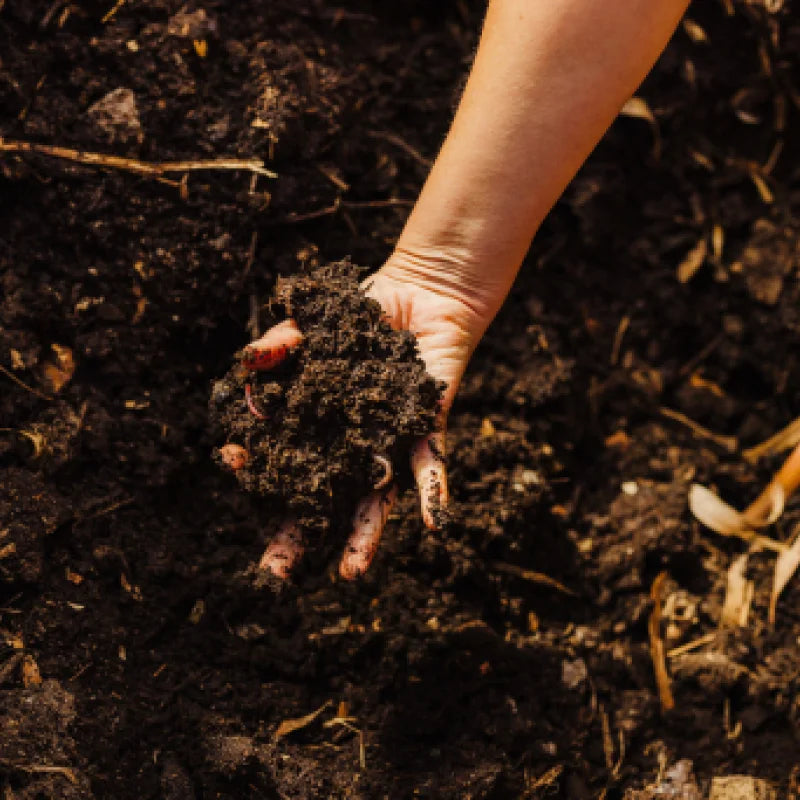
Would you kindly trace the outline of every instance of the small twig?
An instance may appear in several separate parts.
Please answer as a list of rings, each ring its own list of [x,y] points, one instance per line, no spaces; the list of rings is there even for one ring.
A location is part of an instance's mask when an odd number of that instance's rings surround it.
[[[18,378],[15,375],[2,365],[0,365],[0,371],[15,383],[27,391],[47,401],[52,402],[54,398],[28,385]]]
[[[343,180],[331,169],[319,164],[317,166],[317,170],[333,184],[342,191],[349,191],[350,185]]]
[[[680,423],[688,428],[696,435],[714,442],[731,453],[735,453],[738,449],[739,445],[738,441],[736,437],[720,435],[713,432],[693,420],[681,412],[665,407],[661,407],[658,412],[665,417]]]
[[[631,320],[630,316],[626,315],[621,318],[613,341],[610,359],[610,363],[613,367],[618,363],[622,341],[625,333],[630,325]]]
[[[674,658],[701,647],[711,643],[715,640],[717,635],[715,632],[711,632],[691,641],[675,647],[669,650],[666,654],[668,658]]]
[[[247,160],[222,158],[216,159],[163,162],[147,162],[136,159],[32,142],[6,140],[0,137],[0,153],[29,153],[47,156],[95,167],[116,169],[146,176],[159,177],[169,173],[215,170],[219,171],[242,170],[272,178],[278,178],[277,174],[265,168],[262,161],[254,159]]]
[[[648,629],[650,644],[650,651],[662,710],[667,711],[673,709],[675,704],[671,689],[671,681],[666,666],[663,641],[660,634],[661,614],[661,591],[667,576],[667,572],[661,572],[653,582],[650,593],[653,606],[648,622]]]
[[[29,764],[31,765],[13,763],[3,759],[0,763],[7,767],[24,772],[35,774],[41,773],[50,774],[58,774],[63,776],[69,780],[72,784],[78,784],[78,779],[74,768],[60,766]]]
[[[105,24],[118,12],[121,7],[125,4],[126,0],[118,0],[115,4],[101,19],[101,23]]]
[[[107,515],[133,504],[135,498],[126,498],[92,512],[87,515],[80,518],[81,522]]]
[[[16,653],[9,658],[0,668],[0,685],[4,683],[8,677],[12,674],[23,658],[23,653]]]
[[[258,237],[257,231],[253,231],[248,249],[242,277],[246,277],[248,275],[253,263],[254,263],[256,252]]]
[[[493,562],[492,569],[514,575],[527,581],[553,588],[560,592],[573,597],[577,596],[577,593],[559,581],[543,573],[536,571],[527,569],[511,564],[504,562]]]
[[[291,212],[273,222],[284,223],[297,223],[311,220],[337,213],[341,209],[350,209],[385,208],[400,206],[412,206],[415,201],[403,198],[392,198],[368,201],[347,201],[337,197],[332,204],[323,208],[303,213]]]
[[[341,201],[341,207],[351,209],[374,208],[382,208],[400,206],[413,206],[415,201],[411,199],[401,198],[390,198],[386,199],[367,201]]]
[[[800,443],[800,418],[797,418],[788,425],[772,436],[763,442],[743,451],[742,455],[748,462],[753,463],[765,456],[769,455],[773,455],[795,446]]]
[[[256,293],[251,293],[250,298],[250,310],[249,317],[246,328],[252,340],[256,340],[260,338],[259,313],[259,305]]]
[[[712,353],[724,338],[722,334],[718,334],[699,351],[688,361],[682,366],[678,373],[679,377],[684,377],[688,375],[704,360]]]
[[[320,209],[308,212],[302,213],[291,212],[287,214],[278,221],[288,223],[297,223],[315,219],[336,213],[339,209],[341,205],[341,201],[338,197],[330,206]]]
[[[396,134],[380,131],[369,131],[368,134],[372,139],[381,139],[393,144],[401,149],[421,164],[427,168],[431,167],[433,162],[421,154],[418,150]]]

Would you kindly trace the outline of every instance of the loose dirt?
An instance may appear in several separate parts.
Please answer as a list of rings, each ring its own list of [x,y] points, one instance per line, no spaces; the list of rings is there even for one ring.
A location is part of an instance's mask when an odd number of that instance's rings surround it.
[[[423,530],[412,491],[399,501],[371,571],[355,586],[316,570],[278,594],[255,587],[249,576],[269,536],[270,508],[212,462],[218,435],[208,421],[208,389],[255,334],[250,322],[282,276],[300,276],[350,255],[356,264],[378,267],[388,255],[444,134],[477,41],[483,2],[176,2],[62,2],[0,1],[0,137],[155,162],[221,158],[260,159],[278,178],[232,169],[146,176],[39,154],[0,153],[0,783],[10,797],[219,798],[629,798],[680,784],[707,796],[713,778],[738,773],[769,781],[786,797],[797,797],[800,582],[792,580],[778,604],[775,628],[766,623],[773,558],[765,552],[749,559],[754,598],[746,627],[719,629],[728,569],[744,545],[702,530],[685,507],[689,484],[701,481],[742,509],[776,468],[779,456],[748,465],[740,453],[800,415],[798,109],[800,25],[792,2],[698,2],[637,96],[643,100],[620,117],[544,224],[503,310],[476,352],[449,421],[452,521],[445,534]],[[664,571],[659,598],[665,657],[676,708],[663,712],[656,687],[648,632],[653,581]],[[790,502],[775,536],[789,536],[800,516]],[[374,480],[363,463],[355,479]]]
[[[234,473],[241,486],[266,498],[272,516],[294,519],[305,533],[318,536],[331,528],[346,536],[351,530],[356,503],[376,486],[390,484],[394,471],[392,464],[405,465],[413,442],[434,430],[442,389],[426,372],[412,334],[394,330],[383,320],[381,307],[362,293],[358,280],[363,271],[346,260],[320,267],[307,274],[279,280],[271,310],[282,319],[293,319],[303,333],[303,340],[282,363],[267,371],[250,371],[243,364],[249,351],[243,351],[234,367],[212,387],[211,413],[225,431],[225,443],[243,446],[249,456],[244,466]]]

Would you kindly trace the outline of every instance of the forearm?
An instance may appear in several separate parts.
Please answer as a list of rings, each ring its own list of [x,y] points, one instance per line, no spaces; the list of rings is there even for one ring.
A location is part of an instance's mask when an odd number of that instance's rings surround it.
[[[453,124],[397,245],[393,261],[398,268],[425,273],[414,277],[471,292],[482,316],[492,318],[507,293],[536,229],[625,102],[647,73],[666,44],[689,0],[495,0],[490,4],[475,62]]]

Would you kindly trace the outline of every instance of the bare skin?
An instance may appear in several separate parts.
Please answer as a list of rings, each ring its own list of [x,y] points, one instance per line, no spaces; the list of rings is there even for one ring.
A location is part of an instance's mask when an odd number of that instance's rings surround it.
[[[423,522],[435,526],[435,506],[447,504],[448,491],[443,457],[445,420],[470,356],[506,296],[537,228],[584,160],[658,57],[687,7],[689,0],[558,0],[492,0],[489,7],[473,69],[449,133],[390,259],[364,283],[366,292],[380,303],[391,325],[414,332],[429,373],[447,383],[439,432],[414,446],[410,460],[418,484]],[[364,573],[375,554],[396,490],[389,485],[361,501],[339,571],[348,580]],[[302,534],[288,520],[262,557],[261,566],[284,578],[302,554]],[[303,338],[291,320],[273,328],[253,346],[252,369],[269,368]]]

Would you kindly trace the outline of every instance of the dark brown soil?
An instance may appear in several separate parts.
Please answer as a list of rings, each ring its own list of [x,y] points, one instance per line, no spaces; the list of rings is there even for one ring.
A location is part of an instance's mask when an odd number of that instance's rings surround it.
[[[273,517],[292,517],[312,539],[333,526],[340,542],[351,531],[356,502],[392,476],[385,464],[405,464],[412,442],[434,430],[442,389],[426,372],[412,333],[394,330],[383,320],[380,305],[365,296],[359,287],[360,269],[348,261],[339,261],[278,282],[272,311],[284,319],[292,318],[303,333],[303,342],[279,365],[268,371],[247,371],[242,365],[243,352],[228,374],[214,384],[211,396],[212,418],[218,420],[225,433],[225,442],[242,446],[249,455],[245,466],[234,474],[242,487],[264,496]],[[245,401],[248,390],[253,408]]]
[[[373,267],[386,258],[440,143],[475,46],[484,4],[476,0],[431,2],[145,0],[136,3],[0,1],[0,137],[153,161],[230,157],[264,159],[278,179],[233,170],[164,175],[160,180],[40,155],[0,154],[0,785],[6,797],[187,798],[623,798],[687,758],[703,795],[713,776],[741,772],[774,781],[783,797],[797,797],[800,581],[790,582],[768,626],[769,554],[750,558],[755,597],[747,627],[718,631],[727,570],[743,544],[701,530],[685,508],[691,481],[712,485],[739,508],[753,498],[779,459],[748,465],[739,453],[800,415],[800,334],[798,114],[800,23],[791,2],[697,2],[641,91],[654,121],[622,115],[560,201],[539,234],[510,298],[475,354],[449,422],[453,521],[446,534],[424,532],[411,491],[397,504],[373,568],[357,586],[317,573],[275,595],[245,579],[270,533],[271,511],[213,464],[207,389],[254,334],[247,323],[282,277],[348,256]],[[661,712],[648,642],[651,585],[664,571],[662,632],[667,649],[708,641],[667,659],[677,708]],[[800,516],[791,502],[774,535],[790,535]],[[676,411],[725,439],[710,438],[670,413]]]

